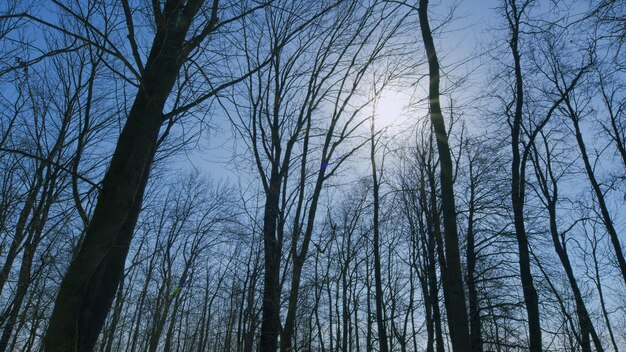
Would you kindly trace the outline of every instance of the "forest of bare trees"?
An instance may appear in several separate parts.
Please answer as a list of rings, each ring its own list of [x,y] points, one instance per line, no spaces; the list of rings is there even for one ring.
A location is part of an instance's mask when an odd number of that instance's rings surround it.
[[[622,0],[438,0],[4,0],[0,2],[0,351],[84,351],[349,352],[626,351],[626,3]]]

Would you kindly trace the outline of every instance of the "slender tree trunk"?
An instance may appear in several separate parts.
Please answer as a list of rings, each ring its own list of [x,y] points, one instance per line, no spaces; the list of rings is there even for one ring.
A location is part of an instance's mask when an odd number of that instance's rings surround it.
[[[30,224],[23,229],[27,237],[24,244],[23,255],[18,276],[17,289],[8,313],[7,319],[4,323],[4,327],[3,332],[0,338],[0,352],[4,352],[8,348],[10,338],[14,330],[14,326],[18,321],[18,316],[24,299],[27,293],[33,279],[31,270],[37,249],[42,239],[45,224],[47,223],[50,210],[51,207],[56,200],[57,194],[58,170],[48,170],[46,177],[46,181],[43,186],[41,199],[38,205],[33,211],[33,215]],[[22,316],[21,322],[22,324],[26,321]]]
[[[152,279],[154,263],[156,256],[157,255],[153,255],[150,260],[148,265],[147,272],[143,286],[141,292],[139,301],[136,308],[137,312],[134,321],[134,328],[131,329],[132,338],[130,338],[131,343],[127,345],[127,352],[129,346],[131,351],[135,351],[139,339],[140,331],[140,327],[143,315],[144,308],[144,304],[145,300],[148,295],[148,291],[149,285]]]
[[[315,317],[315,324],[317,327],[317,338],[319,342],[320,350],[322,352],[326,352],[322,331],[320,315],[320,309],[319,309],[321,298],[322,293],[322,289],[324,278],[320,278],[318,275],[319,261],[319,253],[317,253],[315,257],[315,271],[314,282],[317,283],[314,290],[315,296],[315,303],[313,307],[313,313]]]
[[[568,255],[565,241],[561,242],[561,236],[558,230],[556,209],[558,197],[558,182],[553,173],[551,164],[551,157],[546,141],[547,164],[545,173],[540,169],[540,165],[536,162],[539,158],[535,158],[535,165],[536,173],[541,191],[544,197],[549,216],[549,227],[555,251],[562,265],[571,288],[573,292],[581,335],[581,347],[583,352],[591,350],[589,335],[592,338],[596,351],[602,351],[604,350],[591,320],[576,279]]]
[[[163,352],[169,352],[172,350],[172,346],[174,337],[174,330],[177,324],[179,307],[181,303],[181,298],[177,296],[175,299],[174,305],[172,309],[172,313],[171,313],[169,318],[170,320],[168,328],[166,334],[164,343]]]
[[[594,237],[594,241],[592,245],[593,270],[595,279],[594,281],[598,294],[599,301],[601,310],[612,345],[615,351],[619,351],[616,341],[609,315],[605,302],[603,289],[600,278],[600,272],[598,259],[597,248],[598,243],[595,239],[595,234]]]
[[[437,274],[437,258],[439,259],[441,276],[444,283],[446,282],[446,267],[443,255],[443,245],[441,241],[439,214],[436,200],[434,179],[429,172],[428,181],[431,192],[428,200],[425,188],[426,176],[422,175],[423,182],[420,183],[420,197],[422,200],[422,207],[426,210],[427,242],[427,264],[430,303],[432,311],[435,336],[436,352],[445,352],[439,298],[439,292]],[[447,286],[444,284],[444,304],[450,300],[447,297]],[[430,211],[427,205],[430,201]],[[426,167],[426,162],[423,166]]]
[[[171,288],[170,275],[171,267],[169,267],[161,282],[160,292],[160,296],[157,300],[156,306],[154,309],[154,316],[151,329],[148,335],[148,352],[156,352],[159,347],[159,342],[170,311],[173,298],[173,289],[170,293]]]
[[[601,213],[603,222],[605,226],[613,247],[620,272],[625,283],[626,283],[626,261],[624,257],[622,246],[619,239],[619,236],[616,230],[607,205],[605,199],[604,193],[601,188],[597,180],[587,152],[585,143],[581,132],[577,115],[570,103],[568,98],[565,101],[567,105],[569,115],[573,125],[576,139],[580,150],[586,173],[591,184]]]
[[[435,335],[432,304],[433,297],[432,299],[430,292],[430,267],[428,253],[427,239],[423,240],[424,245],[421,251],[415,247],[418,245],[414,244],[420,240],[416,236],[422,236],[426,237],[424,229],[421,234],[415,233],[418,231],[414,231],[412,235],[412,247],[415,248],[413,257],[414,263],[414,268],[418,268],[418,258],[422,257],[423,266],[421,270],[423,273],[417,273],[421,288],[423,301],[425,322],[427,331],[426,352],[434,352],[435,340]],[[414,337],[414,349],[417,351],[416,342]],[[415,324],[414,318],[412,319],[414,326]],[[415,336],[415,325],[413,331]]]
[[[0,292],[1,294],[7,280],[15,259],[18,255],[23,241],[26,234],[26,229],[29,217],[35,205],[38,194],[43,182],[43,173],[46,166],[45,163],[41,163],[37,168],[35,175],[35,179],[29,191],[17,221],[15,228],[15,233],[12,239],[11,244],[7,253],[1,270],[0,271]]]
[[[524,94],[520,54],[518,48],[521,15],[517,8],[515,0],[510,1],[509,23],[511,34],[510,46],[514,60],[515,72],[515,111],[511,128],[511,137],[512,157],[511,168],[512,176],[511,181],[512,187],[511,191],[515,230],[518,247],[520,272],[522,286],[529,326],[529,352],[540,352],[542,348],[542,341],[538,299],[536,290],[534,286],[530,263],[529,247],[527,234],[525,228],[524,210],[525,194],[525,166],[522,162],[519,148],[523,114]]]
[[[589,345],[589,336],[591,336],[594,344],[595,350],[600,352],[604,350],[594,327],[583,299],[582,294],[579,288],[565,247],[561,245],[558,232],[556,220],[556,211],[555,204],[549,204],[550,226],[550,230],[555,249],[564,269],[575,299],[576,309],[581,330],[581,334],[585,343],[582,347],[583,351],[591,351],[591,347]]]
[[[610,90],[610,83],[608,86],[601,73],[599,75],[599,84],[607,114],[610,121],[610,127],[604,127],[604,128],[613,141],[621,157],[624,166],[626,169],[626,141],[624,137],[626,137],[626,132],[620,120],[621,107],[618,102],[617,107],[614,106],[616,102],[614,101],[615,95],[618,89],[624,89],[622,88],[613,88],[616,90]]]
[[[439,87],[440,81],[439,64],[428,19],[428,0],[420,0],[418,11],[419,15],[421,32],[428,58],[429,68],[429,84],[430,118],[435,133],[441,169],[440,175],[446,259],[447,279],[445,283],[448,287],[448,297],[449,301],[447,313],[453,351],[465,351],[470,344],[469,331],[464,289],[463,285],[456,218],[456,209],[453,186],[453,168],[446,130],[439,100]]]
[[[107,339],[104,345],[103,351],[107,352],[111,352],[113,347],[113,343],[115,339],[117,327],[121,317],[123,302],[124,304],[124,278],[122,278],[117,291],[115,307],[112,315],[111,322]]]
[[[476,186],[473,179],[473,166],[470,161],[469,169],[470,171],[470,195],[467,237],[467,247],[466,251],[467,263],[467,279],[469,306],[470,328],[470,352],[483,352],[481,330],[481,324],[480,309],[478,301],[478,293],[475,280],[476,276],[476,257],[475,244],[474,219],[476,208],[475,200]]]
[[[371,124],[371,142],[370,159],[372,171],[373,187],[373,244],[375,285],[375,299],[376,317],[380,352],[388,352],[389,348],[384,316],[383,295],[382,282],[380,244],[379,203],[379,183],[376,165],[375,152],[375,147],[376,143],[375,136],[375,117],[373,116]]]
[[[24,351],[29,351],[34,350],[33,346],[34,346],[36,339],[38,330],[41,324],[42,320],[40,317],[39,319],[35,319],[34,323],[30,326],[29,333],[29,337],[27,341],[24,346]],[[31,293],[31,296],[37,296],[36,301],[33,307],[33,311],[39,312],[40,311],[44,295],[42,294]],[[13,349],[13,346],[10,347]]]
[[[373,351],[373,331],[372,316],[371,297],[372,295],[371,282],[368,274],[365,278],[366,292],[366,315],[367,319],[366,330],[366,351],[369,352]],[[369,257],[365,259],[366,267],[366,273],[370,272],[370,264]]]
[[[342,324],[343,330],[341,351],[348,352],[349,327],[350,323],[350,315],[348,303],[349,302],[348,293],[348,286],[347,273],[349,265],[349,258],[346,262],[342,263],[341,273],[342,305]],[[351,249],[349,244],[351,239],[348,239],[348,245],[347,249],[343,249],[349,253],[346,255],[350,256]]]
[[[244,341],[243,352],[252,352],[253,348],[255,334],[258,318],[257,311],[255,310],[256,290],[258,280],[257,277],[258,273],[257,268],[257,262],[259,258],[255,257],[249,285],[246,295],[246,304],[245,315],[247,324],[244,324]]]
[[[13,329],[17,321],[18,316],[23,300],[26,295],[28,287],[30,283],[32,262],[33,262],[34,252],[38,243],[28,243],[24,251],[18,279],[17,291],[12,301],[12,304],[7,319],[4,323],[4,327],[2,335],[0,339],[0,352],[6,352]]]

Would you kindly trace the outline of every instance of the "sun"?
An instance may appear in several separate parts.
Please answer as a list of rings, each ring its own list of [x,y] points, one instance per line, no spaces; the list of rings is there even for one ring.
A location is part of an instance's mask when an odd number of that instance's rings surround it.
[[[378,128],[383,128],[400,125],[405,118],[406,118],[407,112],[411,104],[410,96],[404,92],[391,90],[385,90],[377,98],[375,102],[375,123]]]

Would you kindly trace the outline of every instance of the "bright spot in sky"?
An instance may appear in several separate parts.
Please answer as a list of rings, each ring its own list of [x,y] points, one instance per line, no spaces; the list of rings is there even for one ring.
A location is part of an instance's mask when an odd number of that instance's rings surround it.
[[[378,129],[400,124],[404,119],[410,106],[410,96],[405,93],[391,90],[383,91],[376,101],[375,118],[376,119],[375,124]]]

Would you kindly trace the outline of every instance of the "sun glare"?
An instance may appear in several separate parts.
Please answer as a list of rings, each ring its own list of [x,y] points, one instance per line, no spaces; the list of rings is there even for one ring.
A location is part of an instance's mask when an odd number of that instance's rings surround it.
[[[410,96],[402,92],[390,90],[386,91],[383,91],[376,101],[375,116],[377,128],[382,128],[396,126],[402,123],[405,118],[410,105]]]

